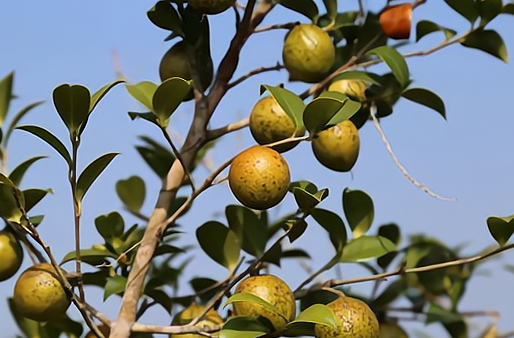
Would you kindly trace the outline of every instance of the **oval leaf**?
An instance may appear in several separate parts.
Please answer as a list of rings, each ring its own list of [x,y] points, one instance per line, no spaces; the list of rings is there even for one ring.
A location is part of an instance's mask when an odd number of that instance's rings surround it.
[[[157,85],[151,82],[147,81],[143,81],[133,85],[126,84],[126,88],[130,95],[140,102],[141,104],[151,111],[153,111],[153,106],[152,101],[154,94],[157,89]]]
[[[312,134],[314,134],[324,129],[331,120],[344,106],[349,99],[348,97],[342,98],[336,95],[340,93],[330,92],[325,92],[325,97],[319,97],[311,101],[305,108],[303,115],[303,122],[307,130]],[[331,97],[327,96],[331,95]]]
[[[183,35],[182,28],[182,22],[177,12],[173,6],[167,1],[158,1],[153,8],[148,11],[147,15],[149,19],[153,24],[162,29],[169,30],[178,35]]]
[[[117,194],[120,199],[125,205],[129,210],[135,213],[139,212],[144,202],[146,193],[145,182],[138,176],[132,176],[124,180],[118,180],[115,187]]]
[[[177,77],[173,77],[166,80],[158,86],[152,98],[153,110],[159,121],[160,127],[166,127],[168,124],[169,118],[172,114],[189,94],[192,88],[191,83],[193,82]]]
[[[411,101],[418,103],[434,110],[440,114],[445,120],[446,118],[445,106],[442,99],[436,94],[426,89],[422,88],[414,88],[404,91],[402,94],[403,97]]]
[[[63,143],[56,137],[44,128],[38,126],[30,125],[25,125],[23,126],[19,126],[15,128],[26,131],[38,137],[44,141],[56,150],[63,158],[67,163],[70,167],[72,162],[71,157]]]
[[[115,238],[120,238],[123,234],[125,225],[122,216],[117,212],[115,211],[108,214],[98,216],[95,220],[95,226],[99,234],[109,243]]]
[[[98,177],[109,164],[119,153],[108,153],[103,155],[96,159],[88,165],[80,175],[77,181],[76,190],[76,197],[78,201],[81,201],[91,186]]]
[[[343,192],[343,208],[350,227],[355,238],[357,238],[366,233],[370,227],[374,219],[374,206],[371,197],[361,190],[353,190],[346,188]]]
[[[247,208],[237,205],[230,205],[226,207],[225,212],[229,227],[238,237],[242,249],[248,253],[258,258],[259,258],[263,255],[267,241],[267,224],[262,221],[254,212]]]
[[[316,22],[319,15],[319,11],[316,3],[312,0],[280,0],[276,2],[289,9],[305,16],[311,20],[312,22]]]
[[[311,216],[328,232],[331,241],[336,251],[340,250],[347,241],[347,235],[346,228],[342,219],[336,214],[328,210],[317,208],[311,211]]]
[[[232,271],[238,263],[240,251],[240,244],[236,234],[221,223],[215,221],[211,221],[205,223],[196,230],[196,236],[201,248],[210,258]]]
[[[481,18],[479,27],[484,27],[502,12],[503,7],[502,0],[481,0],[476,2],[476,8]]]
[[[32,164],[41,159],[46,158],[46,156],[36,156],[27,160],[20,164],[14,169],[13,170],[9,176],[9,178],[13,183],[15,186],[19,186],[24,175],[27,170]]]
[[[53,94],[53,99],[54,105],[59,115],[71,134],[77,133],[82,124],[86,121],[90,107],[91,98],[89,90],[85,87],[80,85],[74,85],[64,84],[54,89]]]
[[[488,217],[487,222],[488,228],[492,236],[497,242],[500,246],[504,246],[508,241],[514,232],[514,215],[506,217]]]
[[[261,95],[265,90],[269,91],[270,95],[274,98],[284,111],[294,122],[296,127],[302,127],[302,114],[304,113],[305,105],[300,97],[299,97],[294,93],[286,89],[276,86],[261,85]]]
[[[416,41],[418,41],[425,36],[434,32],[438,32],[439,31],[443,32],[447,41],[454,37],[457,33],[456,31],[439,25],[433,22],[426,20],[422,20],[417,23],[416,28]]]
[[[341,262],[356,262],[365,261],[370,259],[379,257],[389,252],[396,251],[397,249],[395,245],[387,238],[379,236],[363,236],[349,241],[343,249],[343,252],[341,258]]]
[[[293,189],[293,193],[296,201],[300,210],[305,214],[309,214],[313,208],[315,208],[322,200],[328,196],[328,190],[324,189],[326,193],[318,197],[314,194],[312,194],[305,190],[297,187]]]
[[[290,324],[301,322],[306,322],[318,324],[328,326],[333,329],[337,331],[338,324],[338,320],[335,316],[333,311],[327,306],[323,304],[315,304],[302,311]]]
[[[505,44],[502,38],[496,31],[492,30],[475,30],[462,41],[461,42],[462,45],[469,48],[479,49],[491,55],[500,59],[506,63],[510,62],[509,61],[507,50]]]
[[[395,49],[390,47],[385,46],[381,46],[367,52],[366,55],[376,55],[387,64],[398,81],[405,88],[409,83],[410,79],[409,70],[407,64],[403,56]]]

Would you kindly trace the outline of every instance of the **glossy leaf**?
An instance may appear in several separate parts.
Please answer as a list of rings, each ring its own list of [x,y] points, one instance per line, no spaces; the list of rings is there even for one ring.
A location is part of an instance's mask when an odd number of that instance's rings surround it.
[[[109,164],[119,153],[106,153],[96,159],[87,166],[80,175],[77,181],[76,190],[76,197],[78,201],[82,200],[89,189],[94,182],[105,169]]]
[[[19,121],[29,112],[34,108],[44,103],[44,101],[39,101],[28,105],[23,108],[18,112],[16,114],[11,121],[8,128],[7,129],[4,140],[5,147],[7,147],[8,142],[13,131],[16,127]]]
[[[509,61],[507,50],[504,42],[502,38],[496,31],[492,30],[475,30],[462,41],[461,40],[461,44],[466,47],[471,48],[478,49],[500,59],[506,63],[510,62]]]
[[[59,115],[72,135],[76,134],[79,130],[81,126],[86,120],[90,110],[91,98],[89,90],[85,87],[80,85],[75,85],[63,84],[54,89],[53,94],[53,99],[54,105]]]
[[[242,249],[248,253],[258,258],[263,255],[267,241],[267,224],[263,223],[254,212],[247,208],[237,205],[230,205],[226,207],[225,212],[229,227],[237,236]]]
[[[303,115],[303,122],[306,128],[312,135],[324,129],[331,120],[344,106],[349,99],[347,96],[345,99],[338,98],[336,92],[325,92],[325,97],[319,97],[311,101],[305,108]],[[332,97],[327,97],[329,95]]]
[[[445,0],[448,6],[449,6],[458,13],[471,23],[475,22],[479,15],[475,5],[475,0]]]
[[[436,94],[426,89],[422,88],[413,88],[405,91],[402,94],[403,97],[411,101],[418,103],[434,110],[440,114],[446,120],[446,115],[445,106],[443,100]]]
[[[162,29],[169,30],[178,35],[183,35],[182,28],[182,23],[180,18],[177,12],[173,6],[169,2],[165,1],[158,1],[147,13],[148,18],[153,24]]]
[[[9,109],[10,104],[12,97],[12,90],[14,75],[14,71],[6,76],[0,80],[0,127],[2,126]]]
[[[224,307],[235,302],[251,302],[256,303],[260,305],[265,309],[271,312],[280,316],[287,321],[288,319],[274,306],[258,296],[253,294],[244,292],[240,292],[232,295],[227,299],[223,305]]]
[[[116,294],[122,294],[126,287],[127,280],[125,277],[119,276],[113,276],[115,277],[108,278],[104,288],[104,292],[103,299],[105,302],[111,295]]]
[[[376,78],[375,74],[363,71],[345,71],[334,77],[332,81],[330,82],[335,82],[341,80],[359,80],[373,84],[380,85],[380,84],[376,79]]]
[[[431,21],[426,20],[422,20],[417,23],[416,28],[416,42],[425,36],[432,33],[441,31],[440,32],[444,33],[446,41],[454,37],[457,33],[455,30],[444,27]]]
[[[311,211],[311,216],[328,232],[332,244],[336,250],[340,250],[347,241],[347,235],[346,228],[342,219],[336,214],[331,211],[323,209],[316,208]]]
[[[359,190],[353,190],[346,188],[343,192],[343,209],[347,220],[352,231],[354,237],[357,238],[366,233],[371,226],[374,219],[374,205],[370,196],[363,191]]]
[[[305,109],[305,105],[301,98],[294,93],[286,89],[277,86],[261,85],[261,95],[266,89],[270,94],[274,98],[284,111],[293,121],[297,127],[301,127],[303,125],[302,120],[302,115]]]
[[[116,238],[123,236],[125,223],[122,217],[118,212],[115,211],[108,214],[98,216],[95,220],[95,226],[99,234],[108,242],[112,241],[115,237]]]
[[[130,178],[118,180],[116,183],[115,188],[117,194],[120,199],[129,210],[136,213],[140,211],[145,199],[146,191],[145,182],[138,176],[131,176]]]
[[[236,234],[221,223],[214,221],[210,221],[205,223],[196,230],[196,236],[201,248],[211,259],[232,271],[238,263],[240,251],[240,244]]]
[[[16,128],[28,132],[38,137],[44,141],[57,151],[67,163],[70,167],[72,162],[71,157],[63,143],[56,137],[48,131],[42,127],[31,125],[23,125]]]
[[[323,325],[327,326],[337,331],[338,324],[338,320],[335,315],[333,311],[327,306],[323,304],[314,304],[301,312],[291,323],[306,322]]]
[[[164,81],[156,89],[152,99],[153,110],[157,117],[161,127],[167,127],[169,119],[171,115],[186,98],[191,91],[192,85],[192,81],[185,80],[177,77],[173,77]]]
[[[24,197],[25,203],[25,212],[28,212],[36,205],[49,193],[53,193],[53,189],[44,189],[46,190],[33,188],[31,189],[27,189],[22,191]]]
[[[90,105],[89,109],[89,113],[91,113],[95,108],[98,104],[109,91],[117,85],[126,82],[123,80],[117,80],[112,82],[105,85],[95,92],[91,97]]]
[[[157,89],[157,85],[151,82],[147,81],[143,81],[133,85],[127,84],[126,88],[130,95],[133,97],[149,110],[153,112],[153,106],[152,101],[154,94]]]
[[[500,246],[504,246],[508,241],[514,232],[514,214],[506,217],[488,217],[487,222],[488,228],[492,236]]]
[[[475,2],[477,11],[481,18],[479,27],[484,27],[502,12],[503,7],[502,0],[479,0]]]
[[[387,238],[379,236],[363,236],[351,240],[344,246],[341,262],[356,262],[365,261],[370,259],[379,257],[389,252],[396,251],[397,249],[395,245]]]
[[[254,317],[248,317],[238,316],[229,318],[224,324],[222,328],[219,333],[219,338],[256,338],[264,335],[268,333],[269,329]]]
[[[82,262],[87,263],[94,266],[101,264],[108,258],[112,258],[116,260],[117,256],[106,249],[102,250],[98,249],[84,249],[80,251],[80,255]],[[72,251],[65,255],[62,259],[60,265],[72,261],[76,259],[76,252]]]
[[[371,50],[366,53],[366,55],[376,55],[387,64],[398,81],[405,88],[409,83],[410,78],[408,66],[403,56],[395,49],[390,47],[385,46],[381,46]]]
[[[307,191],[300,188],[295,188],[293,191],[294,196],[300,210],[305,214],[309,214],[313,208],[315,208],[322,201],[328,196],[328,189],[322,189],[320,194],[316,193],[312,194]]]
[[[15,186],[19,186],[23,177],[25,173],[32,164],[41,159],[46,158],[46,156],[37,156],[30,158],[20,164],[10,173],[9,178],[13,183]]]
[[[319,15],[319,11],[316,3],[312,0],[278,0],[277,3],[289,9],[305,16],[311,20],[312,22],[316,22]]]

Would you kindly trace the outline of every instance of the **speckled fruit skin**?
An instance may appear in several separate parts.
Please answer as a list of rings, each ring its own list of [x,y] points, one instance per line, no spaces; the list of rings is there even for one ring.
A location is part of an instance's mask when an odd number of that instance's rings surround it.
[[[288,165],[284,158],[276,151],[264,146],[253,146],[237,155],[230,167],[229,174],[229,185],[232,192],[239,201],[246,206],[253,209],[260,210],[268,209],[278,204],[285,196],[288,190],[290,183],[290,173]]]
[[[315,326],[315,336],[318,338],[379,338],[379,324],[375,315],[368,305],[361,300],[350,297],[340,296],[335,300],[326,305],[332,309],[338,321],[338,329],[337,331],[328,326],[317,324]]]
[[[268,144],[294,136],[295,137],[299,137],[305,135],[305,129],[303,128],[297,131],[294,122],[287,114],[273,97],[268,96],[259,100],[252,109],[249,119],[249,125],[251,133],[256,142],[262,145]],[[292,142],[272,147],[273,149],[281,153],[290,150],[296,146],[300,142]]]
[[[397,323],[393,322],[386,322],[378,324],[380,325],[380,330],[378,338],[408,338],[407,334]]]
[[[187,2],[194,8],[200,12],[204,14],[208,14],[212,15],[221,13],[225,11],[232,6],[235,2],[235,0],[188,0]]]
[[[340,172],[346,172],[352,169],[357,160],[360,148],[360,140],[358,130],[351,121],[347,120],[322,131],[312,140],[311,144],[314,155],[321,164],[330,169]]]
[[[187,324],[196,317],[202,314],[205,310],[205,306],[199,305],[194,303],[176,315],[172,323],[174,325],[183,325]],[[204,327],[217,326],[223,324],[223,320],[216,310],[211,309],[202,320],[201,320],[194,326],[200,327]],[[170,334],[169,337],[172,338],[201,338],[205,336],[198,334]],[[211,334],[214,336],[218,336],[220,332],[216,332]]]
[[[21,274],[16,283],[14,289],[13,299],[17,309],[23,316],[36,321],[44,322],[54,320],[65,314],[70,304],[70,299],[63,288],[58,279],[58,275],[53,266],[47,263],[39,263],[27,269]]]
[[[253,302],[233,302],[233,307],[234,315],[239,316],[248,316],[257,317],[261,316],[268,319],[276,330],[283,330],[289,321],[293,320],[296,314],[296,308],[294,295],[288,285],[282,280],[276,276],[272,275],[260,275],[246,278],[237,285],[235,293],[249,293],[259,297],[277,308],[277,309],[288,321],[280,316],[269,311],[262,306]]]
[[[179,77],[187,80],[191,80],[192,76],[189,69],[189,59],[186,53],[186,46],[184,41],[180,41],[174,45],[165,53],[160,62],[159,67],[159,75],[162,82],[173,77]],[[203,89],[206,89],[210,84],[212,82],[213,74],[208,72],[200,73],[200,79]],[[192,90],[186,99],[186,101],[193,99],[194,95]]]
[[[12,277],[19,269],[22,263],[24,254],[22,247],[13,234],[8,231],[4,230],[0,232],[0,281],[4,281]]]
[[[320,82],[326,75],[335,61],[335,48],[329,35],[318,26],[313,24],[301,24],[294,27],[287,35],[284,43],[282,53],[284,64],[289,73],[289,81],[300,81],[310,83]]]

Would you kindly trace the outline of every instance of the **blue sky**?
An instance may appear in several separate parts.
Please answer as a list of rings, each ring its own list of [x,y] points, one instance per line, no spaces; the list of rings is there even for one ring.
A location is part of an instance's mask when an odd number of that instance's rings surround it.
[[[285,154],[290,165],[293,180],[306,179],[331,190],[322,207],[341,213],[341,191],[346,187],[365,190],[375,202],[375,221],[370,231],[375,232],[382,223],[397,222],[402,228],[404,235],[421,232],[440,238],[451,246],[467,242],[466,254],[473,254],[492,243],[485,221],[489,215],[505,216],[513,213],[512,149],[514,116],[511,101],[514,68],[484,53],[455,45],[430,56],[408,60],[414,85],[435,91],[445,100],[448,118],[445,122],[437,113],[405,100],[399,102],[393,115],[383,120],[382,125],[398,157],[414,176],[440,194],[457,198],[457,202],[445,202],[433,199],[406,181],[388,156],[377,132],[370,123],[361,129],[361,153],[351,175],[328,171],[316,162],[307,143]],[[15,94],[20,97],[12,103],[11,113],[34,101],[45,100],[46,104],[34,110],[22,123],[41,125],[67,141],[66,130],[55,111],[51,99],[52,90],[61,83],[82,83],[94,91],[115,78],[112,51],[117,52],[124,74],[133,82],[148,80],[158,83],[158,66],[160,58],[172,44],[163,42],[166,32],[152,25],[145,12],[155,4],[151,1],[102,1],[74,2],[58,0],[49,2],[24,2],[6,1],[0,3],[0,23],[2,51],[0,58],[0,77],[15,69]],[[82,234],[83,246],[89,246],[101,240],[94,228],[94,217],[122,208],[114,190],[115,180],[135,175],[145,178],[148,190],[143,212],[150,213],[161,184],[134,150],[138,135],[149,135],[164,143],[157,129],[143,121],[131,121],[126,112],[142,109],[119,85],[98,106],[84,134],[79,156],[80,169],[104,152],[117,151],[122,153],[96,182],[85,198]],[[34,212],[46,214],[41,233],[58,259],[73,249],[72,208],[65,164],[53,150],[30,135],[19,131],[14,133],[10,143],[9,169],[31,156],[46,155],[50,157],[34,165],[24,180],[23,187],[52,187],[55,193],[44,200]],[[513,275],[501,270],[501,264],[510,260],[514,254],[506,253],[503,258],[483,265],[493,273],[488,277],[478,276],[469,284],[461,310],[498,310],[503,314],[498,326],[501,331],[514,329],[509,321],[514,295],[510,290]],[[287,84],[287,73],[283,71],[256,76],[230,91],[221,103],[211,123],[211,127],[221,126],[246,116],[259,97],[259,85],[285,83],[287,88],[299,92],[307,87],[301,84]],[[186,232],[181,243],[196,244],[194,229],[224,210],[225,205],[237,203],[225,184],[211,189],[197,199],[193,211],[180,221]],[[258,34],[251,38],[243,50],[236,77],[260,66],[270,66],[281,60],[281,46],[285,30]],[[468,24],[441,1],[430,1],[414,11],[413,21],[428,19],[462,32]],[[326,233],[311,220],[307,233],[295,245],[309,249],[312,259],[309,263],[316,270],[332,256]],[[234,30],[232,13],[228,12],[211,18],[212,52],[215,64],[222,58]],[[253,141],[247,129],[225,137],[209,155],[215,164],[220,164]],[[195,250],[195,260],[187,270],[187,276],[212,276],[222,279],[227,272],[199,250]],[[181,105],[171,120],[173,135],[184,136],[193,113],[192,103]],[[87,299],[111,318],[117,314],[119,299],[113,296],[104,304],[99,289],[90,289]],[[513,17],[503,15],[490,25],[502,34],[509,51],[514,54]],[[294,287],[308,276],[292,261],[273,271]],[[276,8],[262,24],[282,23],[306,19],[282,8]],[[403,48],[402,52],[430,49],[441,41],[442,35],[432,34],[416,45]],[[156,308],[143,318],[144,323],[167,324],[171,318],[163,311]],[[18,331],[8,314],[0,318],[5,336],[13,337]],[[294,200],[289,196],[280,206],[271,211],[271,215],[281,215],[294,209]],[[365,271],[350,265],[342,265],[345,278],[366,275]],[[14,279],[0,283],[0,300],[11,295]],[[425,328],[409,323],[408,327],[421,329],[443,338],[444,332],[436,324]],[[199,183],[209,172],[201,167],[195,174]],[[356,291],[369,292],[370,283],[354,286]],[[384,2],[367,0],[370,8],[379,9]],[[138,221],[124,213],[126,223],[130,225]],[[0,302],[0,313],[8,312],[6,302]],[[379,72],[386,70],[383,65],[369,70]],[[328,278],[335,276],[332,270],[321,277]],[[178,293],[189,293],[186,284]],[[70,314],[77,318],[77,311],[70,307]],[[26,258],[24,268],[31,263]]]

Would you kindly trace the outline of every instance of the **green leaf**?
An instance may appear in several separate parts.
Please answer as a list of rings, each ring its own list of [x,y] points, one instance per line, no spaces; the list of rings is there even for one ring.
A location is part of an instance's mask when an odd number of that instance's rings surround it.
[[[445,0],[448,6],[449,6],[458,13],[471,23],[474,23],[479,16],[479,14],[476,8],[474,0]]]
[[[343,197],[342,195],[344,213],[355,238],[357,238],[366,233],[371,226],[374,219],[374,205],[370,196],[363,191],[359,190],[353,190],[346,188],[343,192]]]
[[[266,262],[274,264],[279,267],[281,266],[281,262],[282,256],[283,255],[281,243],[276,242],[276,243],[271,246],[265,253],[262,257],[261,260],[262,262]]]
[[[240,244],[236,234],[221,223],[214,221],[210,221],[205,223],[196,230],[196,236],[202,250],[212,259],[225,267],[231,271],[235,268],[239,260],[240,248]]]
[[[320,203],[329,195],[328,189],[323,189],[316,193],[312,194],[307,191],[300,188],[294,188],[293,192],[294,196],[299,208],[304,214],[308,214]]]
[[[0,81],[0,126],[2,126],[9,109],[10,104],[12,97],[12,90],[14,75],[14,70],[1,80]]]
[[[107,283],[105,284],[103,300],[106,301],[111,295],[115,294],[119,294],[121,295],[124,291],[126,287],[127,280],[125,277],[119,276],[115,276],[107,279]]]
[[[130,95],[140,102],[144,106],[151,111],[153,111],[153,105],[152,100],[155,93],[158,87],[157,85],[151,82],[147,81],[143,81],[133,85],[126,84],[126,88]]]
[[[295,188],[299,188],[308,192],[312,194],[314,194],[318,192],[318,188],[317,187],[314,183],[307,181],[298,181],[294,182],[291,182],[291,183],[288,189],[289,192],[294,192]]]
[[[161,127],[157,118],[154,113],[150,112],[143,113],[133,112],[128,112],[129,117],[133,120],[140,118],[144,120],[148,121],[154,124],[159,127]]]
[[[76,190],[76,195],[77,201],[82,201],[82,200],[89,189],[94,182],[109,164],[119,153],[106,153],[96,159],[87,166],[80,175],[77,181]]]
[[[396,251],[397,249],[395,245],[387,238],[379,236],[362,236],[358,238],[350,240],[343,249],[343,253],[341,257],[341,262],[356,262],[365,261],[370,259],[379,257],[389,252]]]
[[[290,224],[291,229],[289,231],[288,236],[290,243],[292,243],[298,239],[304,233],[307,228],[308,225],[305,220],[304,220],[300,218],[297,219],[289,222],[288,225]]]
[[[311,211],[311,216],[328,232],[332,244],[337,251],[341,249],[347,240],[347,235],[346,228],[342,219],[336,214],[331,211],[323,209],[316,208]]]
[[[93,94],[91,97],[89,112],[90,113],[94,110],[97,105],[110,90],[117,85],[126,82],[123,80],[117,80],[112,82],[105,85]]]
[[[36,189],[32,188],[34,189],[27,189],[22,191],[24,197],[25,203],[25,212],[28,212],[38,203],[49,193],[53,193],[53,189],[45,189],[47,190],[40,189]]]
[[[337,16],[338,12],[337,0],[323,0],[323,2],[325,6],[327,11],[327,15],[330,20],[335,23],[335,20]]]
[[[253,317],[248,317],[238,316],[236,317],[232,317],[226,321],[219,333],[219,338],[256,338],[264,335],[268,333],[269,329],[261,323],[258,319]]]
[[[144,294],[151,298],[152,299],[158,304],[162,306],[168,313],[171,313],[172,307],[172,300],[170,296],[164,291],[159,289],[154,289],[146,290],[146,288]]]
[[[484,27],[502,12],[503,7],[502,0],[477,0],[475,2],[477,11],[481,18],[479,27]]]
[[[341,73],[333,78],[332,83],[337,81],[344,80],[360,80],[369,83],[377,85],[381,85],[380,84],[376,79],[376,75],[372,73],[368,72],[360,71],[346,71]]]
[[[462,45],[469,48],[473,48],[481,50],[491,55],[500,59],[506,63],[510,62],[509,61],[507,50],[505,44],[502,38],[496,31],[492,30],[475,30],[463,40],[461,42]]]
[[[445,106],[443,100],[436,94],[426,89],[422,88],[413,88],[405,91],[402,94],[403,97],[411,101],[418,103],[434,110],[440,114],[446,120],[446,115]]]
[[[4,138],[5,142],[5,147],[7,147],[8,142],[13,131],[16,127],[18,122],[29,112],[34,108],[45,102],[43,101],[39,101],[34,103],[33,103],[21,109],[14,117],[11,121]]]
[[[213,298],[216,294],[216,293],[220,291],[223,285],[219,285],[216,287],[212,287],[219,282],[210,278],[194,278],[189,281],[189,283],[202,302],[207,302]],[[206,292],[207,288],[211,289]]]
[[[338,325],[338,320],[335,315],[333,311],[327,306],[323,304],[315,304],[302,311],[290,324],[301,322],[306,322],[328,326],[333,329],[337,331]]]
[[[156,89],[152,99],[153,110],[158,119],[158,121],[161,127],[165,127],[168,125],[170,116],[178,107],[188,95],[191,91],[192,87],[192,82],[178,77],[174,77],[164,81]]]
[[[13,183],[15,186],[19,186],[24,175],[28,168],[35,162],[41,159],[46,158],[46,156],[35,156],[25,161],[20,164],[14,169],[13,170],[9,176],[9,178]]]
[[[311,257],[307,252],[301,249],[289,249],[291,250],[286,250],[282,252],[282,257],[280,258],[301,258],[310,259]]]
[[[500,246],[504,246],[508,241],[514,232],[514,214],[506,217],[495,217],[493,216],[488,218],[487,221],[488,228],[492,236]]]
[[[80,256],[82,261],[93,266],[99,265],[105,262],[107,258],[112,258],[116,260],[117,256],[106,249],[102,250],[96,249],[84,249],[80,251]],[[72,251],[65,255],[62,259],[59,265],[63,265],[65,263],[72,261],[76,259],[76,252]]]
[[[444,323],[448,323],[459,322],[464,318],[460,314],[446,310],[438,305],[431,302],[429,309],[427,311],[426,316],[425,323],[428,324],[436,322]]]
[[[317,6],[313,0],[278,0],[277,3],[289,9],[305,16],[311,20],[312,22],[316,22],[319,15],[319,11]]]
[[[261,95],[265,90],[269,91],[270,95],[274,98],[284,111],[294,122],[296,127],[300,127],[303,125],[302,120],[302,115],[305,109],[305,105],[301,98],[294,93],[286,89],[277,86],[261,85]],[[293,1],[297,2],[296,0]]]
[[[56,137],[44,128],[38,126],[30,125],[22,125],[15,128],[21,130],[26,131],[38,137],[44,141],[58,152],[67,163],[70,167],[72,163],[71,157],[63,143]]]
[[[443,325],[446,330],[450,334],[451,338],[467,338],[469,337],[468,332],[468,325],[465,320],[464,318],[459,321],[447,322],[446,321],[442,322]],[[447,318],[451,320],[453,318]]]
[[[59,115],[71,134],[74,135],[78,132],[81,126],[86,120],[90,110],[91,98],[89,90],[85,87],[80,85],[75,85],[63,84],[54,89],[53,96],[54,105]]]
[[[27,318],[20,314],[16,307],[16,306],[12,297],[7,299],[10,312],[14,319],[18,327],[22,333],[24,333],[25,337],[30,338],[39,338],[39,323],[33,320]]]
[[[386,224],[379,227],[378,231],[378,235],[384,237],[388,239],[396,245],[400,243],[401,236],[400,238],[400,229],[397,224],[391,223],[390,224]]]
[[[283,314],[274,306],[258,296],[244,292],[240,292],[242,293],[237,293],[228,298],[223,305],[224,307],[235,302],[251,302],[256,303],[260,305],[267,310],[282,317],[286,321],[288,321],[284,314]]]
[[[124,180],[123,179],[116,181],[115,189],[119,198],[129,210],[135,213],[139,212],[144,202],[146,193],[145,182],[138,176],[132,176]]]
[[[148,147],[136,146],[136,149],[141,156],[154,172],[162,179],[166,176],[171,166],[175,159],[173,153],[167,148],[150,138],[145,136],[138,137],[147,144],[149,145]]]
[[[503,14],[509,14],[514,15],[514,3],[508,3],[503,6],[502,11]]]
[[[303,115],[303,122],[306,128],[311,134],[315,134],[320,131],[323,130],[332,119],[345,105],[350,98],[341,99],[342,94],[334,92],[324,92],[324,95],[312,100],[305,108]]]
[[[396,49],[386,46],[381,46],[371,50],[366,53],[366,55],[376,55],[387,64],[398,81],[404,88],[409,84],[409,78],[410,78],[408,66],[404,58]]]
[[[147,13],[148,18],[153,24],[162,29],[169,30],[178,35],[183,35],[182,28],[182,22],[177,12],[173,6],[169,2],[165,1],[158,1]]]
[[[422,38],[427,35],[434,32],[443,32],[445,36],[446,41],[447,41],[454,37],[457,33],[456,31],[442,26],[435,23],[431,21],[426,20],[422,20],[417,23],[416,28],[416,43]]]
[[[258,258],[259,258],[263,255],[267,241],[267,224],[262,222],[254,212],[247,208],[237,205],[228,205],[225,210],[225,214],[228,222],[229,227],[237,236],[242,249],[248,253]]]
[[[114,211],[108,214],[98,216],[95,220],[95,226],[99,234],[109,243],[115,238],[118,238],[122,236],[124,232],[125,223],[121,215],[118,212]]]

